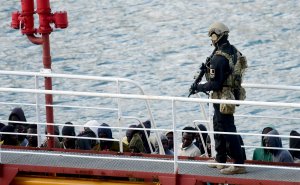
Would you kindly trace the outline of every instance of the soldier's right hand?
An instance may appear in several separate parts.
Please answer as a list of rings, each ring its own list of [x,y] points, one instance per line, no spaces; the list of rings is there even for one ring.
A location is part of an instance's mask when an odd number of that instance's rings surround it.
[[[196,94],[197,92],[197,84],[193,83],[190,88],[190,90],[189,90],[191,94]]]

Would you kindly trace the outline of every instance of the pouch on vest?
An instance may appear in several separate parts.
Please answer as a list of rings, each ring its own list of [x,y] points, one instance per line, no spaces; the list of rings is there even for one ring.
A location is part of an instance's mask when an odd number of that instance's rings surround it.
[[[235,106],[237,105],[233,104],[225,104],[221,103],[220,106],[220,112],[223,114],[234,114],[235,110]],[[221,100],[235,100],[235,98],[230,88],[226,88],[225,86],[222,91]]]
[[[232,76],[233,74],[233,92],[236,100],[245,100],[246,96],[246,90],[241,86],[244,73],[245,73],[245,69],[249,66],[247,66],[247,61],[246,57],[242,55],[238,52],[237,53],[237,61],[235,65],[234,66],[234,70]]]
[[[247,64],[247,60],[245,56],[244,56],[233,46],[235,53],[234,55],[230,55],[222,51],[216,51],[216,54],[225,57],[229,62],[230,67],[232,70],[231,74],[229,75],[227,79],[224,83],[223,85],[230,87],[231,87],[231,90],[235,98],[235,100],[245,100],[246,96],[246,90],[241,86],[244,73],[245,73],[245,69],[248,67]],[[233,59],[236,58],[236,60]]]

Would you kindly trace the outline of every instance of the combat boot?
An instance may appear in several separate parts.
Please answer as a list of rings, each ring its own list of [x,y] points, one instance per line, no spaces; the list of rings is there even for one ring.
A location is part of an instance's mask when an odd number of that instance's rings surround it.
[[[215,160],[208,160],[210,161],[206,161],[213,164],[208,164],[208,167],[212,168],[216,168],[220,170],[225,168],[228,167],[219,163]]]
[[[227,175],[239,174],[243,174],[247,172],[246,171],[245,167],[241,166],[230,166],[230,167],[223,169],[220,170],[221,173]]]

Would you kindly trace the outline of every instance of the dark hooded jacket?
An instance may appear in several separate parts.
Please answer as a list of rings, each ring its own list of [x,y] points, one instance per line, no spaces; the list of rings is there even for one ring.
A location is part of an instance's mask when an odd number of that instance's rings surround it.
[[[74,128],[73,123],[69,122],[66,122],[64,127],[62,129],[62,135],[65,136],[74,136],[76,135],[75,130],[75,126]]]
[[[165,135],[161,134],[160,136],[161,142],[164,148],[165,155],[174,155],[173,151],[171,151],[168,147],[168,139]],[[156,154],[160,154],[158,140],[157,142],[157,138],[155,138],[155,143],[154,145],[155,149],[154,153]],[[164,145],[165,142],[167,145]]]
[[[52,137],[54,141],[54,148],[62,148],[62,146],[60,142],[61,142],[62,138],[60,137]],[[54,131],[53,135],[55,135],[59,136],[60,134],[59,127],[57,125],[53,125],[55,126],[53,127]],[[47,148],[48,146],[48,140],[47,138],[41,146],[42,147],[43,147]],[[45,134],[47,135],[48,133],[47,126],[45,129]]]
[[[98,138],[99,136],[99,139],[101,134],[105,134],[107,136],[104,138],[113,139],[112,134],[111,128],[110,128],[108,124],[104,123],[103,123],[99,126],[104,127],[108,127],[106,128],[98,128]],[[113,146],[113,141],[110,141],[100,140],[100,149],[103,150],[111,150],[112,144]]]
[[[17,107],[13,109],[9,116],[9,121],[13,120],[12,119],[13,114],[14,115],[18,117],[19,119],[19,121],[26,122],[27,122],[24,112],[22,109],[23,108]],[[12,125],[15,123],[10,123],[8,124]]]
[[[270,149],[270,153],[272,153],[273,157],[273,162],[294,162],[292,156],[288,150],[280,149]],[[280,137],[269,136],[265,136],[264,139],[267,147],[273,147],[282,148],[282,142]],[[273,131],[268,132],[268,135],[279,135],[278,131],[274,129],[275,130],[271,130]]]
[[[88,139],[80,139],[78,138],[76,144],[78,149],[85,150],[92,150],[96,144],[96,140]],[[78,137],[93,137],[96,138],[96,136],[94,132],[90,130],[86,131],[85,131],[79,134]]]
[[[1,129],[1,128],[5,126],[6,125],[0,122],[0,131]]]
[[[291,138],[290,137],[289,142],[290,148],[293,148],[300,149],[300,138]],[[290,152],[294,159],[295,158],[300,159],[300,151],[296,151],[290,150]],[[298,136],[300,137],[300,133],[296,132],[298,131],[293,130],[290,132],[290,136]]]
[[[145,153],[151,153],[151,151],[150,147],[152,147],[153,150],[153,146],[149,145],[147,139],[147,138],[144,131],[142,131],[142,135],[141,139],[142,139],[145,150]],[[136,127],[139,128],[143,128],[145,127],[147,129],[151,128],[151,122],[148,120],[142,123],[144,126],[144,127],[140,124]],[[150,130],[147,130],[146,132],[149,138],[150,134]]]
[[[129,145],[130,142],[133,136],[133,134],[134,130],[130,129],[129,129],[127,130],[126,131],[126,135],[124,139],[123,138],[123,142],[127,145]],[[134,125],[130,125],[129,128],[135,128],[138,126]]]
[[[0,134],[0,138],[1,144],[7,145],[11,145],[16,146],[18,145],[17,135],[5,134]],[[11,133],[15,132],[15,128],[14,127],[10,125],[5,125],[7,126],[2,127],[0,131],[1,132],[6,132]]]
[[[118,141],[108,141],[100,140],[100,150],[106,150],[119,152],[120,150],[120,146]],[[101,135],[105,135],[106,137],[104,138],[113,139],[112,135],[112,131],[108,124],[104,123],[99,126],[104,127],[108,127],[106,128],[98,128],[98,136],[100,139]],[[123,150],[124,152],[128,152],[129,150],[128,145],[127,145],[123,143],[122,142],[123,146]]]
[[[82,139],[79,137],[86,137],[97,138],[97,126],[99,126],[99,123],[95,120],[91,120],[84,124],[84,130],[80,133],[78,135],[79,138],[77,139],[76,144],[76,148],[83,150],[98,150],[99,146],[99,144],[97,140],[91,139]]]
[[[27,133],[27,129],[26,128],[28,125],[24,123],[9,122],[13,120],[13,116],[16,116],[20,122],[27,122],[23,109],[19,107],[15,107],[11,112],[9,116],[9,120],[8,125],[10,125],[14,126],[17,130],[18,133]],[[18,140],[20,144],[20,146],[27,146],[28,144],[28,140],[27,140],[25,135],[19,135],[18,138]],[[16,120],[14,120],[14,121],[18,121]]]
[[[75,128],[71,122],[66,122],[64,127],[62,129],[62,136],[76,136]],[[76,145],[76,138],[62,138],[61,145],[62,148],[71,149],[75,149]]]
[[[253,160],[264,161],[269,162],[273,161],[272,156],[272,154],[267,150],[263,148],[256,148],[253,153],[252,161]],[[262,132],[262,134],[266,134],[270,131],[274,129],[271,127],[265,127]],[[261,146],[264,147],[265,147],[264,140],[264,136],[262,136],[261,142]]]

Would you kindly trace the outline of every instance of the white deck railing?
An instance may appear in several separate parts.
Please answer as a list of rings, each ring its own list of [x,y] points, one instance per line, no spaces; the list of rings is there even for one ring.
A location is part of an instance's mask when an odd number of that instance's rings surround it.
[[[202,105],[200,111],[204,116],[204,119],[195,120],[194,123],[200,122],[202,123],[206,123],[210,129],[212,124],[210,112],[206,113],[206,110],[203,104],[221,103],[230,104],[234,104],[254,106],[272,107],[291,108],[300,108],[300,103],[271,102],[255,101],[220,100],[214,99],[194,98],[163,96],[158,96],[146,95],[140,85],[134,81],[122,78],[88,76],[78,75],[54,74],[48,71],[44,71],[40,73],[32,72],[4,71],[0,71],[0,80],[2,75],[11,76],[28,76],[33,77],[34,89],[13,87],[0,87],[0,92],[5,93],[33,94],[36,98],[34,103],[14,102],[0,102],[1,105],[21,106],[22,105],[33,106],[36,110],[36,121],[27,122],[27,124],[36,124],[42,126],[46,125],[45,121],[42,121],[40,117],[41,108],[46,106],[70,108],[81,109],[94,109],[116,111],[118,114],[118,122],[117,126],[112,126],[109,128],[119,130],[118,136],[111,140],[120,142],[121,153],[122,151],[122,147],[121,140],[124,135],[122,131],[128,129],[128,127],[121,124],[122,119],[134,119],[141,123],[141,118],[133,116],[124,115],[120,107],[120,101],[125,99],[136,100],[141,100],[145,101],[147,111],[153,127],[150,131],[156,134],[156,138],[159,138],[158,132],[170,131],[170,128],[166,128],[158,127],[157,122],[154,118],[150,105],[150,101],[167,101],[171,103],[172,107],[171,113],[172,129],[174,133],[174,169],[175,171],[178,164],[177,152],[179,144],[179,136],[182,130],[178,128],[178,124],[176,114],[179,102],[194,103],[198,103]],[[52,90],[43,90],[43,86],[39,86],[39,78],[45,78],[43,77],[61,78],[65,80],[70,79],[90,80],[114,82],[116,85],[117,93],[104,93],[80,91]],[[91,106],[57,105],[46,105],[41,102],[39,96],[45,94],[59,95],[66,96],[80,96],[89,97],[106,98],[117,99],[117,107],[113,108]],[[249,88],[270,89],[287,90],[300,91],[300,87],[296,86],[265,85],[257,84],[243,84],[244,87]],[[127,83],[132,84],[139,90],[141,94],[121,94],[120,89],[121,83]],[[269,119],[283,119],[300,120],[300,117],[285,117],[242,115],[234,115],[240,117],[271,118]],[[253,136],[263,136],[263,134],[251,133],[233,133],[215,132],[209,130],[205,133],[212,135],[213,133],[226,134],[238,134],[244,136],[252,135]],[[38,131],[39,145],[41,144],[41,138],[46,136],[40,131]],[[245,148],[259,148],[261,147],[248,145],[245,143]],[[289,138],[292,136],[284,135],[279,136],[285,138]],[[81,127],[84,125],[75,124],[74,127]],[[55,123],[55,125],[64,126],[64,124]],[[58,136],[61,137],[67,137],[72,138],[71,136]],[[108,140],[98,138],[96,140]],[[161,142],[159,142],[160,148],[162,148]],[[0,121],[4,122],[8,120],[0,120]],[[140,129],[145,131],[150,129]],[[186,161],[180,161],[186,164]],[[25,134],[28,135],[36,135],[34,134]],[[289,167],[281,167],[284,169]],[[300,149],[294,149],[299,151]],[[74,157],[78,157],[75,154]]]

